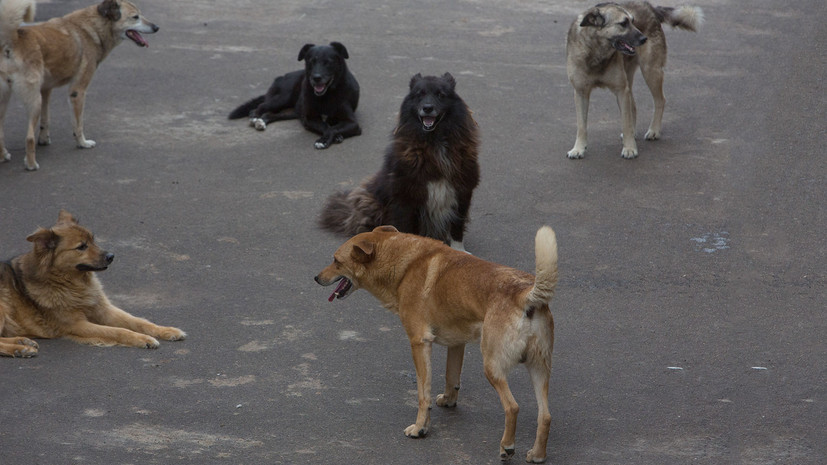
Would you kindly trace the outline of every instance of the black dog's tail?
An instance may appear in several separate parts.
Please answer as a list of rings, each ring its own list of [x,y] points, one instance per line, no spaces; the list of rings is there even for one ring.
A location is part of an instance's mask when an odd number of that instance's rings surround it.
[[[348,237],[364,232],[370,231],[381,224],[382,210],[380,204],[364,187],[361,186],[351,191],[340,191],[329,196],[319,217],[318,224],[320,228],[336,234]]]
[[[264,95],[257,97],[252,99],[246,102],[234,110],[230,113],[228,118],[232,120],[237,119],[246,118],[250,116],[250,112],[256,108],[263,103],[265,99]]]

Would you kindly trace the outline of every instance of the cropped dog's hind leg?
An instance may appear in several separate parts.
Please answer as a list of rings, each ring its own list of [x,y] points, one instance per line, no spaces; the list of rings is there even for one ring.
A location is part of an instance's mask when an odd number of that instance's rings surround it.
[[[412,438],[420,438],[425,436],[428,432],[430,423],[431,383],[431,359],[432,345],[431,341],[421,339],[411,342],[411,349],[415,367],[417,384],[418,411],[417,413],[416,422],[405,429],[405,435]]]
[[[531,450],[529,450],[526,457],[526,461],[530,463],[541,463],[546,460],[547,444],[550,430],[551,418],[548,403],[548,394],[550,371],[547,365],[540,361],[529,361],[527,367],[530,375],[534,390],[538,408],[537,427],[535,442]]]
[[[26,149],[25,164],[26,170],[33,171],[40,168],[36,161],[36,142],[35,135],[37,126],[39,122],[41,109],[41,95],[39,89],[33,86],[25,85],[19,93],[26,105],[28,112],[28,124],[26,140]]]
[[[11,156],[7,150],[4,141],[4,122],[6,110],[11,96],[11,86],[9,82],[4,79],[0,83],[0,163],[10,160]]]

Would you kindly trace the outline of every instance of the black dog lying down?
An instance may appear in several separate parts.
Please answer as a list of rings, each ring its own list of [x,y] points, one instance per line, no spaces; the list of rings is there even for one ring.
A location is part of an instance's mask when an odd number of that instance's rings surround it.
[[[330,45],[305,44],[298,54],[298,61],[305,61],[305,71],[295,71],[276,78],[266,94],[255,98],[243,104],[230,113],[229,119],[250,118],[250,124],[259,130],[264,130],[270,122],[299,118],[306,129],[323,136],[315,142],[315,149],[326,149],[333,143],[339,143],[348,137],[360,135],[361,131],[354,114],[359,101],[359,84],[348,68],[344,60],[350,57],[345,46],[338,42],[331,42]]]

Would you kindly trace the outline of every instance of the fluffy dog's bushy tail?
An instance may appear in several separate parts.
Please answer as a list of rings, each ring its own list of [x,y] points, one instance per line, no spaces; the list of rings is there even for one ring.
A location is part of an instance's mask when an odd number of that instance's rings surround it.
[[[543,226],[537,232],[535,238],[535,255],[536,264],[535,281],[534,285],[527,295],[525,303],[526,307],[537,307],[548,303],[553,298],[558,280],[558,259],[556,235],[552,228],[548,226]]]
[[[661,22],[665,22],[671,26],[677,28],[696,32],[704,21],[704,17],[702,9],[698,7],[686,6],[681,6],[676,8],[668,7],[655,7],[656,12]]]
[[[0,0],[0,44],[6,46],[11,44],[20,26],[21,22],[34,22],[36,6],[34,0]]]
[[[245,118],[249,117],[251,111],[256,108],[263,103],[265,99],[264,95],[257,97],[250,100],[238,107],[229,114],[228,118],[232,120],[237,119]]]
[[[382,210],[379,203],[363,185],[351,191],[340,191],[329,196],[319,217],[318,224],[322,229],[344,236],[349,237],[362,232],[370,231],[381,224]]]

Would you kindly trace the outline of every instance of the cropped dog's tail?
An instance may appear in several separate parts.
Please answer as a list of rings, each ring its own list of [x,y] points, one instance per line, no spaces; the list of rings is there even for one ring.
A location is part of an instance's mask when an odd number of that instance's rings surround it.
[[[382,224],[382,210],[379,203],[363,185],[351,191],[340,191],[329,196],[320,215],[318,222],[319,227],[333,233],[348,237],[364,232],[369,231]]]
[[[553,298],[558,280],[558,259],[556,235],[552,228],[544,225],[536,234],[535,239],[535,251],[536,261],[535,284],[526,296],[525,305],[526,308],[532,308],[547,304]]]
[[[702,9],[698,7],[686,6],[681,6],[676,8],[668,7],[654,7],[656,13],[661,22],[665,22],[672,27],[696,32],[704,21],[704,17]]]
[[[257,97],[252,99],[246,102],[234,110],[229,114],[228,119],[237,119],[246,118],[250,116],[250,112],[256,108],[263,103],[265,99],[264,95]]]
[[[15,37],[20,26],[21,22],[34,22],[36,6],[34,0],[0,0],[0,45],[6,46],[10,45]]]

